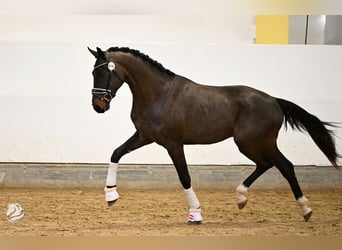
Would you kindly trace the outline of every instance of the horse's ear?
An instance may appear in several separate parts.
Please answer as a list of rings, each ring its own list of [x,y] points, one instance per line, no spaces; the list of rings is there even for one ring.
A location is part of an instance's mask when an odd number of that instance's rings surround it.
[[[99,56],[97,52],[93,50],[88,47],[89,52],[93,55],[96,57],[94,58],[98,58],[98,56]]]
[[[97,49],[97,53],[100,58],[105,58],[105,52],[103,52],[99,47],[95,48]]]
[[[101,49],[97,47],[97,49],[96,47],[97,51],[95,51],[91,49],[88,47],[89,52],[93,55],[98,59],[101,58],[105,58],[105,51],[104,53]]]

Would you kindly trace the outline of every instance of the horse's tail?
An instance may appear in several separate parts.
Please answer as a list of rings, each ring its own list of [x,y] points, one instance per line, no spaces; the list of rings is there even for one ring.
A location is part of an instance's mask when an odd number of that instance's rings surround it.
[[[332,130],[327,129],[327,127],[338,127],[332,123],[322,121],[315,116],[309,113],[302,108],[295,104],[289,101],[277,98],[276,99],[282,110],[284,114],[285,121],[284,122],[286,129],[288,123],[292,129],[296,129],[302,132],[307,131],[313,140],[316,144],[329,160],[335,168],[339,168],[337,164],[337,158],[341,157],[336,151],[335,142],[333,136],[334,134]]]

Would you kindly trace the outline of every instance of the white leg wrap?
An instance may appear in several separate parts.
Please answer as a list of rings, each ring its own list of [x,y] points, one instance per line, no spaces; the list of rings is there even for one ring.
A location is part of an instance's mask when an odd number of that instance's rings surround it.
[[[191,209],[193,208],[196,209],[200,208],[200,203],[192,187],[191,187],[188,189],[184,190],[189,203],[190,210]]]
[[[194,191],[191,186],[191,188],[184,190],[189,204],[190,209],[189,210],[188,221],[189,223],[200,224],[202,220],[200,205],[200,203]]]
[[[119,197],[119,195],[117,191],[116,184],[117,177],[118,165],[117,163],[110,163],[108,169],[106,181],[106,186],[114,186],[116,187],[109,188],[105,187],[104,192],[105,190],[105,199],[107,202],[111,202],[117,200]]]
[[[116,184],[117,179],[118,163],[110,163],[108,169],[106,181],[106,186],[115,186]]]
[[[236,189],[236,202],[238,205],[241,204],[245,204],[247,201],[248,192],[248,188],[242,184],[240,184]]]
[[[307,198],[303,196],[299,198],[298,199],[297,201],[302,211],[303,216],[305,216],[311,213],[312,211],[312,209],[308,207],[308,199],[305,199]]]

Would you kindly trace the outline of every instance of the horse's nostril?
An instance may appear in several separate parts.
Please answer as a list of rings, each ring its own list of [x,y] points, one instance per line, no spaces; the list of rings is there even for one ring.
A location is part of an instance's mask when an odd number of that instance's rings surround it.
[[[94,110],[98,113],[103,113],[106,111],[97,105],[93,105]]]

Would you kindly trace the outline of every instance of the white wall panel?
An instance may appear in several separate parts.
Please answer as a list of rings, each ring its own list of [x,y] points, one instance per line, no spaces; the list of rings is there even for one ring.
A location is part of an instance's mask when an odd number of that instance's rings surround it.
[[[106,39],[101,30],[93,40],[82,24],[78,24],[83,32],[78,35],[75,28],[71,28],[64,24],[65,30],[46,19],[46,27],[39,30],[33,23],[31,30],[36,37],[31,37],[29,32],[25,35],[23,29],[18,26],[18,34],[6,28],[3,22],[15,22],[12,16],[1,16],[0,34],[0,162],[107,162],[113,150],[135,132],[129,115],[132,98],[128,88],[125,84],[112,102],[110,111],[103,114],[96,114],[91,108],[92,69],[94,59],[87,50],[86,46],[106,48],[113,46],[128,46],[140,50],[160,62],[167,68],[198,82],[212,85],[245,84],[265,91],[272,95],[291,100],[324,120],[342,122],[342,94],[340,82],[340,60],[342,53],[342,46],[258,45],[249,45],[246,39],[224,43],[223,35],[215,40],[206,39],[199,43],[196,39],[203,36],[200,31],[194,31],[195,40],[191,40],[192,35],[184,33],[170,43],[168,38],[155,34],[152,40],[144,42],[142,34],[136,36],[129,31],[122,30],[118,39]],[[186,146],[188,164],[243,164],[251,162],[240,154],[231,139],[224,142],[209,146]],[[308,136],[282,130],[279,141],[279,146],[293,163],[298,164],[328,165],[327,161]],[[165,150],[153,144],[123,157],[122,163],[171,163]],[[338,150],[342,152],[342,139],[337,139]],[[336,129],[336,135],[342,138],[342,129]],[[164,25],[170,27],[169,20]]]

